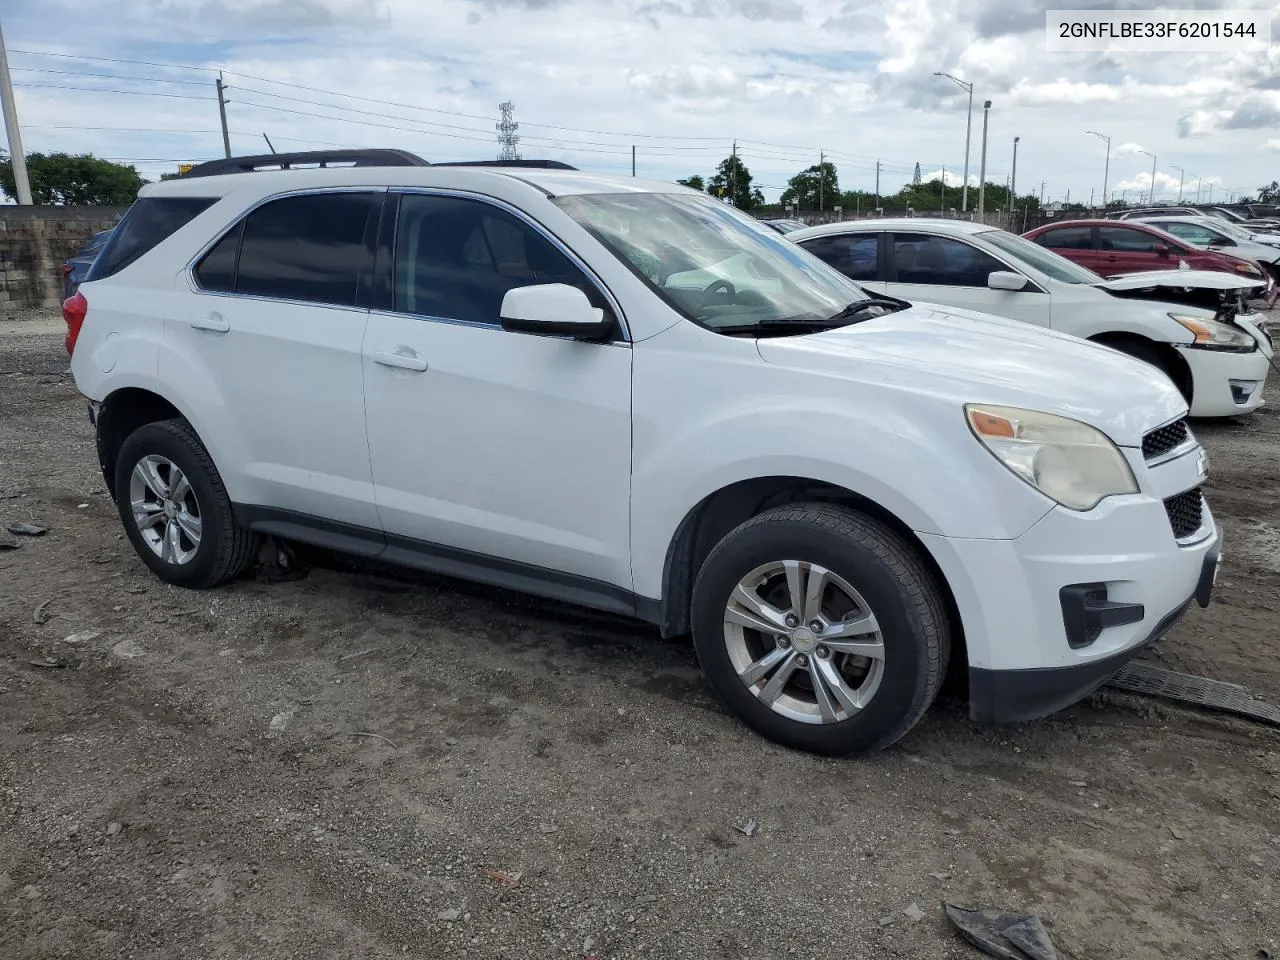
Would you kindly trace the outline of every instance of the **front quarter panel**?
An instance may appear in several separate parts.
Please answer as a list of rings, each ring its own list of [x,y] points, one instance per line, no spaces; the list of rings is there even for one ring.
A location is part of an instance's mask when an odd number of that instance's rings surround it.
[[[635,346],[632,512],[633,572],[638,595],[659,598],[668,546],[684,517],[706,497],[736,482],[763,477],[797,477],[842,487],[876,503],[914,530],[944,536],[1008,539],[1021,535],[1052,508],[1052,503],[1006,470],[968,432],[961,406],[921,392],[823,374],[805,374],[762,361],[752,338],[731,338],[709,333],[689,323],[681,323],[660,336]]]

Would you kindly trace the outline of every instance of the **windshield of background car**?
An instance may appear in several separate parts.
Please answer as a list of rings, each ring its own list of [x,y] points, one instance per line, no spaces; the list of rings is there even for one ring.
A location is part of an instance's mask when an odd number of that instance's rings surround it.
[[[711,198],[685,194],[611,193],[561,196],[554,201],[672,307],[697,324],[711,330],[802,320],[819,321],[836,316],[851,303],[868,299],[867,292],[795,244],[729,206]]]
[[[1039,271],[1052,279],[1071,284],[1095,284],[1104,280],[1101,276],[1031,241],[1006,231],[993,230],[979,233],[980,238],[1013,258]]]

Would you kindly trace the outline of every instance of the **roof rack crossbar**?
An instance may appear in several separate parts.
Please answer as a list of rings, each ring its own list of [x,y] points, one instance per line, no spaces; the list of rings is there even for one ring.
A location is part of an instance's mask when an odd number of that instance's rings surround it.
[[[332,164],[360,167],[397,167],[430,165],[427,161],[410,152],[396,149],[348,149],[340,150],[267,154],[214,160],[196,165],[185,174],[184,178],[211,176],[274,169],[289,169],[296,165],[327,167]]]

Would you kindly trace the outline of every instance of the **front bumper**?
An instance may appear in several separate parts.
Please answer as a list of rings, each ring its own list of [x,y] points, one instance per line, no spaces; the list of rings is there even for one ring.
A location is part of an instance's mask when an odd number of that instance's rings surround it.
[[[1174,345],[1187,362],[1191,374],[1193,391],[1189,415],[1199,418],[1235,416],[1252,412],[1262,406],[1265,383],[1270,369],[1271,345],[1268,337],[1255,329],[1249,330],[1258,342],[1258,349],[1248,353],[1235,353]]]
[[[982,540],[920,535],[951,587],[964,632],[971,678],[971,715],[978,720],[1001,722],[1030,719],[1050,714],[1079,699],[1107,680],[1124,662],[1170,629],[1195,597],[1207,603],[1222,538],[1206,503],[1202,508],[1200,528],[1176,540],[1168,511],[1158,495],[1143,494],[1109,498],[1085,514],[1056,507],[1017,540]],[[1100,604],[1124,611],[1119,615],[1094,618],[1092,636],[1080,637],[1079,620],[1067,608],[1071,587],[1084,587]]]

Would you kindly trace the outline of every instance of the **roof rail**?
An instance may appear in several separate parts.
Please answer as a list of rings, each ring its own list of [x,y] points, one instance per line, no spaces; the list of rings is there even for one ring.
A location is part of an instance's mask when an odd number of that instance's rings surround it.
[[[411,152],[395,149],[348,149],[342,150],[279,153],[214,160],[199,164],[190,169],[182,178],[199,177],[277,169],[290,169],[297,165],[326,167],[332,165],[363,167],[383,167],[428,166],[428,162]]]
[[[563,162],[554,160],[523,159],[507,160],[497,160],[463,161],[438,162],[431,165],[436,166],[478,166],[574,170],[579,169]]]

